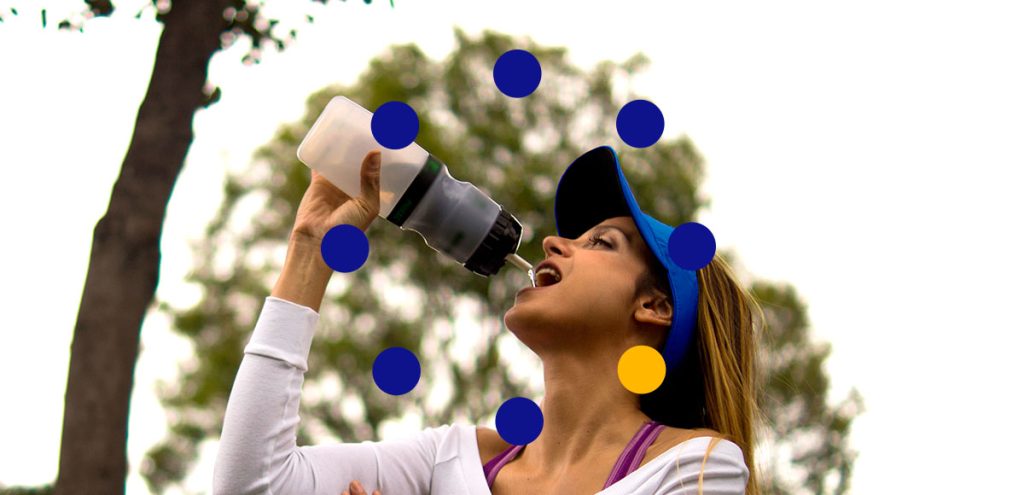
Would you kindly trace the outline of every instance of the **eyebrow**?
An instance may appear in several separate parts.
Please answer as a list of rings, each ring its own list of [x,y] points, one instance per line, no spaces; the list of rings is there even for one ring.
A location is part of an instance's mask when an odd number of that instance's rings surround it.
[[[619,227],[611,225],[600,225],[593,228],[595,234],[605,232],[612,229],[617,230],[627,239],[628,243],[633,244],[633,237],[623,229]]]

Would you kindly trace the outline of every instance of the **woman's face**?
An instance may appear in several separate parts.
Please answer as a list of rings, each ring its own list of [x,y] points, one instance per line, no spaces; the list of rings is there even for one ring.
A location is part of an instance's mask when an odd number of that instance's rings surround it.
[[[513,306],[504,315],[505,326],[543,359],[546,354],[565,349],[612,355],[617,359],[624,346],[643,344],[656,346],[663,331],[656,331],[663,323],[666,329],[671,318],[655,317],[657,311],[648,300],[649,296],[634,297],[637,279],[647,268],[642,255],[646,246],[632,218],[625,216],[607,219],[574,240],[551,236],[544,238],[545,261],[556,266],[562,278],[557,283],[520,292]],[[643,323],[654,323],[656,328],[638,331],[637,326]]]

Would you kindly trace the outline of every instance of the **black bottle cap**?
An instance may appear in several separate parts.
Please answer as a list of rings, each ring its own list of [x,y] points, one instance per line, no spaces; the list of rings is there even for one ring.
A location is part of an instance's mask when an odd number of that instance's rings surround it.
[[[488,234],[467,261],[464,266],[475,273],[485,276],[489,276],[498,272],[501,267],[505,265],[507,256],[516,252],[521,238],[522,226],[512,215],[502,208]]]

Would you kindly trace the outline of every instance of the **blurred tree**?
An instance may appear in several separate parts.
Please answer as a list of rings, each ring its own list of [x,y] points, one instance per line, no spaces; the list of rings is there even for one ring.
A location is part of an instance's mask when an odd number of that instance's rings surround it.
[[[59,470],[54,492],[60,495],[79,493],[123,494],[127,470],[126,440],[130,399],[142,321],[153,300],[158,281],[161,234],[167,203],[193,138],[192,121],[196,112],[218,101],[221,92],[206,81],[209,58],[241,38],[248,38],[252,44],[242,63],[259,63],[261,50],[267,45],[283,51],[287,39],[296,39],[295,28],[282,38],[278,20],[263,17],[264,0],[151,0],[135,16],[138,20],[147,9],[156,9],[156,20],[163,24],[148,90],[141,104],[130,144],[112,193],[107,211],[95,226],[88,271],[74,331],[66,393]],[[84,0],[85,11],[59,22],[57,28],[84,32],[83,23],[91,18],[111,16],[116,9],[113,0]],[[39,11],[43,29],[47,26],[47,11]],[[10,15],[19,15],[16,8],[10,8]],[[311,0],[325,5],[327,0]]]
[[[53,483],[38,487],[6,487],[0,484],[0,495],[52,495],[54,488]]]
[[[272,141],[257,151],[251,170],[227,177],[224,202],[207,229],[207,237],[195,245],[197,264],[187,279],[202,288],[200,301],[188,309],[159,304],[172,317],[174,330],[192,341],[195,359],[182,364],[177,381],[160,385],[160,394],[170,420],[170,435],[149,451],[143,471],[153,492],[183,480],[196,459],[200,442],[219,436],[228,396],[256,318],[281,267],[296,208],[310,180],[310,170],[296,159],[296,147],[331,97],[343,94],[371,110],[390,100],[405,101],[418,111],[420,126],[417,142],[447,163],[454,178],[473,183],[514,214],[525,225],[520,254],[535,263],[543,258],[540,239],[556,231],[552,208],[558,176],[575,157],[593,147],[607,143],[619,150],[636,194],[647,210],[674,226],[691,220],[708,201],[696,195],[703,176],[703,160],[688,137],[663,138],[653,147],[633,150],[618,138],[614,125],[618,108],[636,96],[621,87],[649,62],[640,53],[620,64],[604,61],[587,73],[569,64],[564,48],[552,48],[486,31],[475,40],[456,28],[454,51],[441,63],[429,59],[414,45],[394,46],[372,62],[352,87],[329,87],[311,96],[303,120],[282,126]],[[540,363],[533,354],[507,355],[498,349],[518,349],[513,336],[502,331],[502,316],[527,278],[519,270],[505,270],[488,279],[474,274],[429,248],[420,237],[379,219],[368,231],[371,253],[362,270],[334,277],[321,310],[321,323],[310,354],[297,443],[379,440],[383,423],[413,415],[426,427],[459,421],[486,424],[504,399],[517,395],[539,398],[541,390],[524,376],[540,373]],[[849,425],[862,408],[855,389],[839,407],[826,404],[829,382],[823,367],[829,348],[810,342],[805,313],[792,287],[756,282],[750,288],[764,305],[769,326],[764,339],[767,379],[762,402],[769,417],[763,451],[770,460],[763,478],[774,493],[845,493],[855,454],[847,446]],[[392,397],[376,389],[370,370],[378,351],[400,345],[420,356],[424,371],[420,385],[406,396]],[[535,93],[523,99],[507,98],[496,89],[490,72],[499,55],[512,48],[528,49],[543,65],[543,81]],[[477,334],[456,336],[453,325],[462,301],[476,308]],[[735,255],[722,253],[732,264]]]

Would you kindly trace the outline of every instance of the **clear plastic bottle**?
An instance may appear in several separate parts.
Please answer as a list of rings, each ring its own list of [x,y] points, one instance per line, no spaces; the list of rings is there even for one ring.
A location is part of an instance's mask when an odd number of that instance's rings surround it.
[[[451,178],[446,165],[414,142],[399,150],[389,149],[379,144],[372,135],[371,124],[372,112],[343,96],[335,96],[328,104],[299,146],[297,154],[300,161],[321,174],[329,181],[351,197],[360,196],[360,171],[363,158],[373,149],[381,149],[380,216],[403,229],[417,232],[431,248],[448,256],[479,275],[490,276],[497,272],[507,260],[523,270],[530,271],[531,265],[516,254],[521,240],[522,227],[516,218],[472,184]]]

